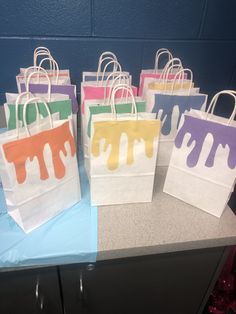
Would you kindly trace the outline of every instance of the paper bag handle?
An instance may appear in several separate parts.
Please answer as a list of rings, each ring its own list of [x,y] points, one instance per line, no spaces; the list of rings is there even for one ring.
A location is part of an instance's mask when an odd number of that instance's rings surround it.
[[[166,71],[162,73],[160,77],[160,78],[156,81],[160,83],[162,82],[164,83],[163,90],[164,91],[166,91],[167,87],[167,83],[171,80],[168,79],[170,73],[173,69],[177,69],[177,71],[183,69],[183,67],[179,64],[175,64],[171,65],[169,68],[168,67]]]
[[[174,64],[170,66],[165,73],[163,79],[162,79],[165,84],[164,86],[164,90],[166,90],[167,84],[170,80],[169,81],[168,77],[170,73],[173,69],[177,69],[177,71],[182,70],[183,68],[183,67],[177,64]],[[159,81],[160,83],[160,80]]]
[[[38,56],[46,56],[51,57],[53,58],[51,54],[49,49],[45,47],[39,47],[35,48],[33,56],[33,65],[36,66],[37,66],[37,60]]]
[[[118,84],[113,88],[111,98],[111,108],[112,114],[114,119],[117,119],[117,115],[115,105],[115,95],[118,90],[126,90],[129,94],[131,98],[132,108],[132,114],[135,114],[137,120],[138,118],[137,110],[137,106],[136,104],[134,95],[132,89],[129,85],[125,84]]]
[[[116,61],[118,61],[117,57],[116,56],[113,52],[109,51],[106,51],[104,52],[100,55],[98,65],[100,64],[100,63],[104,58],[105,57],[109,56],[110,57]]]
[[[47,78],[48,84],[48,93],[47,91],[48,97],[48,102],[50,102],[51,96],[51,82],[48,75],[47,71],[41,67],[37,66],[31,66],[26,69],[24,75],[24,79],[26,87],[26,91],[29,91],[29,88],[30,80],[33,75],[41,72]],[[31,70],[33,70],[33,72],[29,74],[27,73]]]
[[[192,70],[188,68],[183,68],[185,69],[182,69],[176,73],[174,78],[172,82],[171,94],[173,95],[174,91],[174,89],[176,82],[180,83],[180,76],[182,73],[181,85],[181,89],[183,88],[184,80],[184,74],[186,73],[190,73],[190,77],[189,82],[190,80],[190,85],[188,91],[188,96],[190,95],[191,87],[192,89],[193,78],[193,74]]]
[[[40,102],[44,104],[48,114],[50,125],[51,130],[53,127],[53,123],[51,115],[50,110],[47,103],[41,98],[39,97],[34,97],[29,99],[25,102],[25,103],[23,107],[23,120],[25,129],[28,137],[32,136],[31,135],[29,131],[29,130],[26,119],[26,115],[27,107],[29,103],[33,103],[37,104],[36,108],[38,106],[38,102]]]
[[[55,61],[56,60],[50,57],[46,57],[48,58],[44,58],[40,61],[39,66],[41,68],[43,63],[46,61],[49,61],[50,63],[50,68],[53,72],[53,76],[57,75],[56,76],[56,85],[58,84],[59,76],[59,68],[58,63]],[[38,75],[38,81],[39,79],[39,73]]]
[[[98,69],[100,70],[96,72],[96,80],[98,83],[99,79],[99,74],[101,74],[102,73],[100,69]],[[108,62],[108,60],[112,61],[115,60],[111,57],[105,57],[102,61],[102,62],[107,60]],[[114,63],[112,72],[116,72],[117,70],[117,64],[115,64]]]
[[[174,69],[178,70],[177,71],[177,72],[181,70],[183,70],[183,69],[182,65],[176,64],[171,65],[169,68],[168,68],[164,74],[164,78],[162,78],[166,81],[170,81],[170,79],[168,79],[168,78],[170,74],[173,70]],[[175,79],[175,76],[174,77]]]
[[[101,68],[102,64],[105,60],[113,60],[118,61],[116,55],[113,53],[109,51],[106,51],[102,53],[99,58],[98,64],[97,73],[100,73],[101,72]],[[113,69],[116,70],[118,69]]]
[[[51,55],[50,51],[47,47],[41,46],[37,47],[34,49],[34,55],[35,55],[40,52],[45,52]]]
[[[16,123],[17,137],[19,137],[19,124],[18,117],[19,105],[22,97],[24,97],[26,95],[33,97],[35,97],[31,92],[27,91],[26,92],[20,93],[16,99],[15,104],[15,113],[16,121],[15,121]],[[38,119],[39,114],[39,110],[37,105],[36,108],[36,113]]]
[[[170,51],[166,48],[159,48],[156,52],[155,56],[155,60],[159,54],[163,52],[168,52]]]
[[[215,109],[216,104],[218,99],[220,95],[229,95],[233,97],[235,102],[234,103],[234,108],[232,113],[228,121],[227,125],[231,125],[230,124],[234,118],[236,114],[236,91],[232,90],[224,90],[215,94],[210,103],[206,112],[207,113],[206,117],[206,121],[207,120],[210,113],[212,115]]]
[[[111,84],[110,87],[108,98],[108,104],[110,101],[112,88],[113,89],[116,84],[122,84],[121,81],[121,80],[123,77],[126,81],[127,79],[126,84],[130,86],[131,86],[131,82],[129,74],[122,72],[114,72],[110,74],[109,74],[106,80],[106,82],[104,90],[104,102],[105,102],[107,97],[106,96],[107,92],[108,82],[110,82],[110,77],[114,75],[115,74],[117,74],[117,76],[113,79]],[[119,82],[117,82],[118,80],[119,78]]]
[[[168,56],[168,60],[169,62],[172,58],[173,60],[173,56],[169,50],[165,48],[163,48],[159,49],[156,53],[155,59],[155,63],[154,68],[156,73],[159,69],[158,66],[159,68],[160,57],[166,55]]]
[[[172,59],[166,63],[165,67],[164,67],[160,76],[160,80],[162,80],[164,76],[165,78],[166,76],[166,72],[167,72],[169,68],[173,69],[172,66],[175,65],[180,65],[178,66],[182,67],[182,63],[180,59],[178,58],[174,58]]]
[[[34,62],[34,66],[37,66],[37,57],[40,56],[45,56],[51,58],[52,58],[49,62],[50,64],[50,68],[54,67],[53,66],[52,61],[50,61],[54,59],[51,57],[51,55],[49,55],[46,53],[38,53],[36,56],[36,61]]]
[[[165,53],[170,51],[166,48],[161,48],[157,50],[155,56],[154,70],[155,68],[156,70],[156,65],[158,65],[158,60],[157,62],[158,57],[163,51]]]
[[[101,85],[103,83],[105,74],[106,71],[108,66],[111,64],[116,64],[117,66],[117,70],[118,72],[122,72],[122,69],[120,63],[114,60],[113,60],[109,62],[105,65],[105,66],[102,73],[102,77],[100,83],[101,81]],[[98,80],[97,83],[99,83]]]

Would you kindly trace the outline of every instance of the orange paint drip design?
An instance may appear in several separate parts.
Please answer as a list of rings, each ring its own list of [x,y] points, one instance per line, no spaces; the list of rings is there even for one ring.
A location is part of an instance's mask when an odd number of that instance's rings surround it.
[[[134,146],[136,141],[144,140],[145,144],[145,153],[148,158],[152,158],[154,151],[154,139],[159,135],[160,129],[160,120],[129,120],[125,121],[117,121],[95,122],[94,125],[94,135],[92,141],[91,153],[97,158],[100,154],[100,141],[105,138],[104,151],[107,151],[108,147],[111,146],[111,150],[107,162],[107,166],[109,170],[114,170],[118,168],[119,164],[120,142],[121,137],[122,133],[126,134],[128,139],[128,146],[126,163],[129,165],[133,164],[134,160]]]
[[[67,152],[65,148],[65,144],[68,140],[70,146],[71,156],[75,155],[76,151],[74,139],[70,131],[69,122],[65,122],[64,124],[56,128],[51,129],[46,131],[43,131],[38,134],[22,139],[17,140],[4,144],[3,148],[6,158],[9,163],[14,163],[17,181],[20,184],[24,182],[26,178],[26,161],[28,158],[31,162],[35,157],[39,160],[38,161],[40,172],[40,179],[45,180],[49,178],[48,170],[47,169],[44,158],[44,148],[46,144],[49,144],[51,151],[55,177],[59,180],[65,176],[65,167],[60,157],[60,151],[67,157]]]

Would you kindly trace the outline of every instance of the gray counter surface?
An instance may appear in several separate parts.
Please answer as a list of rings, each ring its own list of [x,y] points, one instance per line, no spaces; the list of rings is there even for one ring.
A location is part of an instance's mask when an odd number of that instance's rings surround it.
[[[219,246],[227,246],[236,244],[236,216],[228,206],[220,218],[217,218],[203,211],[185,203],[167,194],[162,192],[167,167],[159,168],[156,176],[153,199],[153,203],[145,203],[129,204],[109,206],[99,206],[98,211],[98,260],[110,259],[144,255],[179,251],[214,247]]]

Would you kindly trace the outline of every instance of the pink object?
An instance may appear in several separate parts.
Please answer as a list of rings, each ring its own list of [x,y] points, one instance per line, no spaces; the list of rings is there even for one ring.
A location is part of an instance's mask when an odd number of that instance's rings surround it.
[[[220,276],[216,284],[211,296],[212,300],[210,305],[208,307],[208,312],[212,314],[217,314],[236,313],[236,278],[235,274],[236,268],[236,246],[232,247],[227,260],[224,266]]]
[[[83,115],[84,113],[84,100],[93,99],[103,99],[105,94],[107,97],[108,97],[110,91],[110,87],[94,86],[82,86],[82,88],[83,94],[81,92],[81,96],[83,95],[82,100],[81,109]],[[115,98],[121,98],[123,93],[122,90],[120,90],[115,94]],[[132,90],[135,97],[137,94],[137,87],[132,86]],[[105,93],[105,89],[106,89],[106,93]],[[126,95],[125,93],[124,95]]]
[[[141,71],[140,78],[140,83],[139,87],[138,96],[142,96],[143,94],[144,82],[146,78],[153,78],[153,80],[156,80],[160,78],[162,74],[163,73],[144,73],[146,72],[142,73]],[[167,77],[168,80],[170,80],[174,79],[176,74],[169,74]]]
[[[157,73],[153,73],[141,72],[140,76],[140,80],[139,87],[138,96],[143,96],[143,93],[145,81],[147,79],[153,79],[153,81],[159,80],[162,75],[163,77],[163,73],[161,72]],[[164,77],[168,80],[172,80],[176,77],[176,73],[171,73]],[[185,73],[184,72],[184,76],[185,80],[187,78],[187,74]],[[153,71],[155,71],[154,69]]]

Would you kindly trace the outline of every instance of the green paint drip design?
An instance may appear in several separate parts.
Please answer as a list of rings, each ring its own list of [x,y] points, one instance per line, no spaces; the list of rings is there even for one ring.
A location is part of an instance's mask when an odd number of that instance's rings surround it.
[[[51,114],[58,113],[61,120],[66,119],[72,114],[72,105],[71,100],[62,100],[64,101],[59,101],[49,102],[48,104]],[[7,124],[9,130],[12,130],[16,128],[16,119],[15,104],[8,104],[9,114],[9,118]],[[27,106],[26,118],[27,124],[29,124],[35,121],[36,121],[36,111],[35,104],[32,103]],[[44,118],[47,117],[48,114],[44,104],[42,103],[38,103],[39,111],[40,115]],[[18,108],[18,120],[22,122],[22,126],[23,124],[23,104],[20,104]]]

